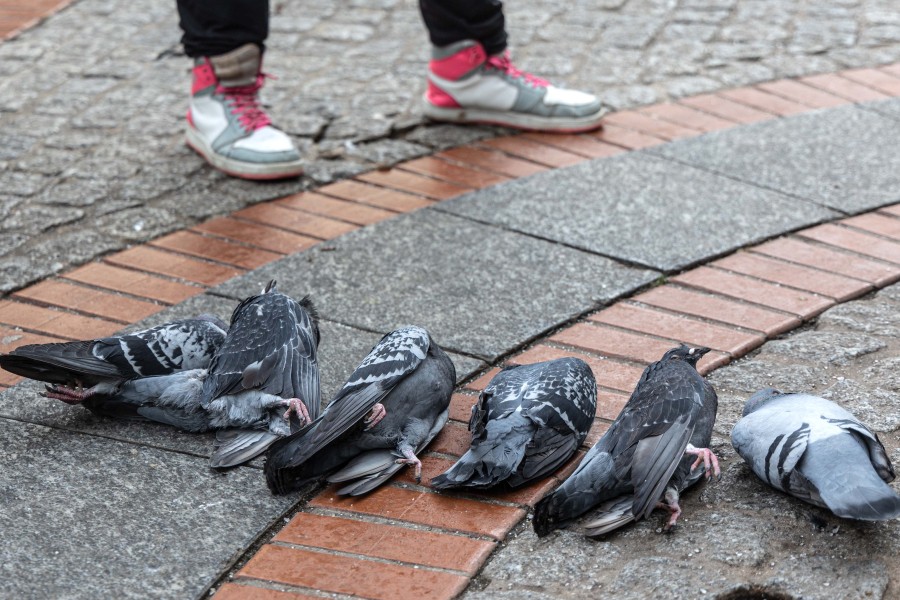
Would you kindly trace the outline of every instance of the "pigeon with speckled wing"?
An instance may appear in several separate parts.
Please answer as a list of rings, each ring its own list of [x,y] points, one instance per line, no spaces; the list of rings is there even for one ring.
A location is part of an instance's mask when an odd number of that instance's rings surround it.
[[[696,370],[696,363],[710,349],[681,346],[665,353],[662,358],[645,369],[625,407],[607,431],[587,454],[573,474],[556,490],[537,504],[533,523],[536,533],[541,537],[596,507],[599,517],[585,526],[585,534],[592,537],[605,534],[633,521],[645,518],[657,507],[668,509],[670,517],[664,529],[673,527],[681,513],[679,493],[690,485],[713,472],[719,474],[718,460],[708,448],[717,410],[717,397],[713,389]]]
[[[885,520],[900,517],[900,496],[886,483],[893,481],[895,474],[886,452],[877,435],[839,405],[823,398],[807,394],[784,394],[770,387],[753,394],[745,406],[742,417],[732,430],[732,444],[758,477],[773,487],[817,506],[827,508],[840,517],[862,520]]]
[[[105,414],[100,403],[90,402],[95,396],[100,399],[117,393],[125,382],[145,377],[172,374],[180,371],[206,368],[225,340],[227,325],[215,316],[202,315],[196,318],[175,321],[132,333],[92,340],[28,345],[22,346],[0,357],[0,367],[13,373],[32,379],[50,383],[44,395],[71,404],[81,404],[86,408]]]
[[[344,483],[338,494],[360,495],[375,489],[406,464],[415,466],[417,480],[421,475],[421,463],[416,456],[440,430],[448,419],[450,400],[455,382],[455,369],[451,360],[422,327],[411,326],[398,329],[384,336],[359,365],[317,421],[303,430],[274,443],[267,454],[265,469],[267,484],[274,494],[283,494],[300,488],[309,482],[327,477],[329,481]]]
[[[265,450],[277,438],[292,433],[291,418],[294,414],[303,426],[319,416],[321,400],[317,355],[319,332],[316,311],[308,297],[298,301],[277,291],[273,280],[262,293],[243,300],[233,311],[230,328],[223,344],[213,359],[202,387],[200,406],[209,416],[209,428],[218,430],[235,429],[240,430],[217,434],[217,446],[210,461],[213,467],[227,467],[242,463]]]
[[[589,366],[580,359],[568,357],[540,363],[507,367],[495,376],[482,393],[472,411],[469,428],[473,435],[470,449],[446,472],[432,479],[431,484],[436,489],[459,487],[487,488],[504,482],[513,488],[549,475],[569,459],[584,440],[592,424],[596,408],[596,382]]]

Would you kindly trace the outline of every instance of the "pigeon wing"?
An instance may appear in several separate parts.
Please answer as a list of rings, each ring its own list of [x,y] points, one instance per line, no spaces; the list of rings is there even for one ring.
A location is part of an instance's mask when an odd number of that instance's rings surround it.
[[[329,483],[356,479],[352,483],[338,490],[338,495],[348,495],[357,496],[370,492],[378,487],[406,465],[395,460],[400,457],[396,452],[391,450],[382,449],[368,452],[355,459],[337,473],[328,478]],[[417,456],[436,436],[447,422],[449,415],[449,409],[439,414],[425,437],[414,449]]]
[[[684,363],[660,362],[648,366],[622,412],[608,432],[611,454],[615,457],[617,477],[622,480],[630,480],[634,488],[634,515],[649,514],[662,494],[684,453],[702,408],[705,391],[704,382],[694,368]]]
[[[732,430],[732,444],[735,449],[749,465],[756,475],[777,489],[798,495],[809,495],[801,481],[798,485],[792,485],[795,470],[807,449],[810,439],[813,421],[801,405],[783,405],[779,400],[749,414],[739,420]]]
[[[94,341],[69,342],[25,345],[15,349],[11,353],[0,356],[0,367],[12,373],[31,379],[50,383],[74,386],[76,380],[89,387],[103,381],[128,378],[116,365],[97,358],[91,351]]]
[[[212,362],[204,388],[203,403],[204,407],[217,398],[250,389],[254,389],[285,398],[300,397],[311,412],[318,412],[319,400],[319,384],[316,358],[317,338],[314,319],[305,308],[286,295],[273,291],[245,299],[234,311],[231,325],[224,343]]]
[[[270,461],[280,468],[297,467],[348,431],[362,420],[376,404],[386,397],[400,381],[415,371],[426,357],[430,343],[429,335],[423,328],[407,327],[392,332],[383,337],[363,360],[321,415],[312,428],[280,440],[270,450]]]

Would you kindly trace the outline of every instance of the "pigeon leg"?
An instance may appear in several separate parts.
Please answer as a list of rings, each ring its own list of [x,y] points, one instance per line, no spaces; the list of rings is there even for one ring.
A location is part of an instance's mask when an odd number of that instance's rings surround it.
[[[386,408],[380,403],[376,403],[371,410],[365,420],[366,425],[365,430],[369,430],[376,426],[386,415]]]
[[[402,442],[398,445],[397,450],[402,453],[405,458],[396,459],[396,464],[404,464],[413,465],[415,469],[415,478],[417,483],[421,483],[422,464],[415,454],[412,446],[406,442]]]
[[[67,404],[74,405],[81,403],[95,394],[96,390],[93,388],[83,389],[57,385],[47,385],[41,395],[48,398],[60,400]]]
[[[284,418],[289,420],[292,413],[296,415],[303,425],[310,423],[311,419],[308,410],[303,401],[298,398],[292,398],[290,399],[283,400],[284,405],[288,407],[283,416]]]
[[[682,512],[679,502],[679,495],[675,488],[670,487],[666,489],[664,496],[664,501],[662,501],[657,504],[657,508],[667,509],[670,513],[669,519],[663,529],[665,531],[670,531],[675,525]]]
[[[689,443],[685,450],[685,454],[697,456],[696,460],[691,467],[691,472],[695,469],[702,463],[705,469],[705,474],[707,481],[712,473],[719,479],[721,475],[718,459],[710,449],[706,448],[696,448]]]

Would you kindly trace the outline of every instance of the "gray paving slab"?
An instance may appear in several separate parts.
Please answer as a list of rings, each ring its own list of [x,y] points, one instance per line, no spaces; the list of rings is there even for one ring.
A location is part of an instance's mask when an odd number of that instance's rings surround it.
[[[0,418],[0,454],[4,466],[0,475],[0,526],[4,540],[0,552],[1,596],[8,598],[194,598],[296,500],[296,496],[272,497],[257,469],[239,468],[224,474],[210,472],[201,458]]]
[[[767,385],[788,391],[809,391],[844,406],[877,432],[895,466],[900,456],[900,341],[892,332],[900,320],[900,283],[875,294],[828,310],[806,328],[763,345],[748,356],[713,372],[708,378],[719,395],[719,410],[711,447],[722,463],[722,480],[699,485],[682,495],[683,514],[674,532],[662,534],[662,513],[597,540],[583,538],[578,524],[538,539],[526,519],[482,570],[462,598],[466,600],[529,598],[536,600],[613,597],[640,600],[651,597],[691,600],[699,598],[743,598],[876,599],[896,597],[900,560],[900,520],[866,522],[843,519],[765,486],[732,449],[729,436],[748,396]],[[884,331],[872,329],[861,321],[871,319],[888,326]]]
[[[325,249],[317,247],[275,262],[213,289],[214,293],[238,297],[243,290],[270,278],[278,279],[280,289],[294,296],[311,295],[324,318],[367,330],[385,332],[409,323],[427,327],[439,344],[450,350],[491,361],[544,331],[654,280],[657,272],[627,267],[602,257],[427,208],[341,236]]]
[[[650,152],[714,171],[739,180],[800,197],[849,214],[855,214],[900,200],[900,156],[896,151],[896,141],[900,135],[900,122],[867,110],[848,106],[825,111],[818,111],[719,132],[654,148]]]
[[[884,116],[899,120],[900,120],[900,99],[890,99],[864,103],[859,105],[860,108],[874,112]]]
[[[495,186],[442,203],[438,209],[573,246],[631,263],[669,272],[682,269],[703,260],[799,227],[835,217],[835,212],[806,202],[676,162],[638,152],[602,160],[592,161]]]

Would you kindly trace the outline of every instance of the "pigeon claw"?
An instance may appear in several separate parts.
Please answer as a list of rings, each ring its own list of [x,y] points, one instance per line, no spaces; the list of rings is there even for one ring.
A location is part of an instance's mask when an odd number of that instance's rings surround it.
[[[376,426],[387,414],[384,406],[380,403],[376,403],[372,408],[365,420],[365,430],[369,430]]]
[[[298,398],[292,398],[284,401],[286,406],[288,407],[283,416],[285,419],[290,420],[291,414],[296,414],[302,425],[305,425],[311,422],[311,419],[308,410],[303,401]]]
[[[657,508],[661,508],[669,511],[670,515],[666,524],[663,528],[663,531],[670,532],[675,526],[679,517],[681,516],[682,512],[679,502],[679,496],[677,492],[674,488],[667,488],[664,496],[664,500],[657,504]]]
[[[44,397],[59,400],[67,404],[76,405],[81,403],[94,394],[90,389],[86,390],[82,390],[58,385],[47,385],[44,392],[40,395]]]
[[[421,483],[422,466],[421,462],[417,457],[409,444],[403,443],[397,449],[403,454],[404,458],[400,458],[396,460],[396,464],[405,464],[414,466],[416,483]]]
[[[721,473],[718,459],[710,449],[706,448],[696,448],[689,443],[684,453],[698,457],[691,466],[691,473],[703,463],[705,470],[705,476],[708,481],[713,473],[717,479],[721,479]]]

